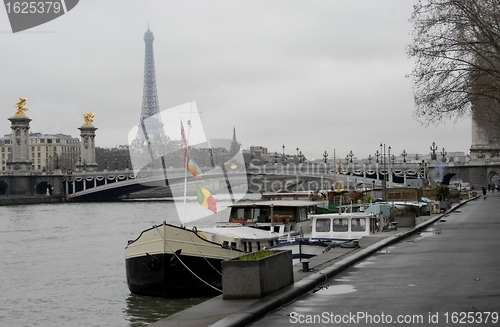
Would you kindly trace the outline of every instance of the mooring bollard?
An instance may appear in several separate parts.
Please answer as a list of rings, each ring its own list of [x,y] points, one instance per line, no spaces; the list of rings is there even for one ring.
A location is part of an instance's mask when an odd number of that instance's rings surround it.
[[[302,271],[304,272],[308,272],[310,270],[309,267],[309,260],[305,260],[301,261],[301,262],[303,266]]]

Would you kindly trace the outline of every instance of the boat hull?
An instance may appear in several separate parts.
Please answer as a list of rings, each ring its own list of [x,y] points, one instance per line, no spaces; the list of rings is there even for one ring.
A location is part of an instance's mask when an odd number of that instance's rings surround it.
[[[223,247],[219,244],[206,240],[203,234],[196,231],[190,230],[167,224],[163,224],[143,231],[137,239],[128,243],[125,260],[127,283],[130,291],[135,294],[152,296],[173,297],[193,296],[213,294],[220,294],[222,289],[221,262],[241,255],[241,251]]]
[[[199,257],[191,257],[180,255],[180,261],[172,254],[165,253],[149,256],[143,256],[126,259],[126,265],[127,283],[130,291],[135,294],[152,296],[167,297],[176,297],[221,294],[218,290],[222,290],[222,281],[220,273],[222,260]],[[183,262],[189,269],[182,264]]]

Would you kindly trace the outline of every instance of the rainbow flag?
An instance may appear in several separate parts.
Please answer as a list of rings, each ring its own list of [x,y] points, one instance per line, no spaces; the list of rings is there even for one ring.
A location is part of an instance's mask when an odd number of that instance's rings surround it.
[[[208,190],[204,188],[199,185],[197,185],[197,200],[199,204],[210,210],[215,213],[217,213],[217,206],[216,208],[217,201],[216,201]]]
[[[204,174],[203,172],[194,159],[190,156],[189,155],[186,161],[188,161],[187,164],[187,170],[191,172],[192,173],[194,177],[199,178]]]

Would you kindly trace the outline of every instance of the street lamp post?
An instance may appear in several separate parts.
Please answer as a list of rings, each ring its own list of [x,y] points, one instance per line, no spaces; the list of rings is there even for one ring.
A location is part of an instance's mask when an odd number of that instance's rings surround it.
[[[442,161],[445,162],[446,162],[446,158],[447,152],[446,153],[444,146],[441,153],[442,157]]]
[[[394,164],[394,160],[393,159],[391,164],[391,146],[389,146],[388,149],[388,153],[389,165],[388,169],[389,175],[388,179],[389,187],[391,187],[392,178],[392,174],[391,167],[392,169],[392,164]],[[392,159],[394,156],[393,154],[393,156]]]
[[[352,164],[353,163],[352,159],[354,155],[354,152],[353,154],[352,149],[348,155],[350,158],[350,163]]]
[[[381,154],[383,154],[384,173],[383,184],[383,199],[385,203],[387,199],[386,196],[386,179],[387,175],[386,164],[385,144],[380,143],[381,150]],[[382,145],[383,147],[383,153],[382,150]]]
[[[328,160],[328,155],[329,155],[325,149],[325,152],[323,153],[324,169],[324,174],[328,173],[327,172]]]
[[[406,160],[407,153],[404,149],[402,153],[403,158],[403,162],[404,168],[403,167],[404,179],[404,184],[402,185],[406,186],[407,184],[407,177]]]
[[[433,142],[431,147],[430,148],[432,152],[431,156],[431,160],[437,160],[437,156],[435,151],[438,149],[438,148],[435,143],[436,142]]]
[[[351,167],[351,171],[350,175],[353,176],[354,167],[353,162],[353,158],[354,154],[351,149],[351,151],[348,155],[349,159],[348,163],[350,163]]]

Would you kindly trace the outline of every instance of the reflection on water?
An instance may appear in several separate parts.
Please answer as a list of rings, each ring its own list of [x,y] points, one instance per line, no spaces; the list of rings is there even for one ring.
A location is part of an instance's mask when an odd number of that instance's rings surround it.
[[[341,284],[339,285],[324,285],[318,288],[318,290],[313,294],[320,295],[336,295],[345,294],[353,292],[357,291],[356,290],[353,285],[347,285]]]
[[[212,297],[202,297],[188,298],[174,299],[160,298],[130,294],[126,299],[127,305],[125,313],[128,318],[131,327],[142,327],[185,309],[203,302],[211,298]]]
[[[426,229],[422,231],[421,231],[419,235],[422,237],[430,236],[435,235],[440,235],[442,234],[442,230],[434,227],[431,227]]]

